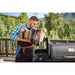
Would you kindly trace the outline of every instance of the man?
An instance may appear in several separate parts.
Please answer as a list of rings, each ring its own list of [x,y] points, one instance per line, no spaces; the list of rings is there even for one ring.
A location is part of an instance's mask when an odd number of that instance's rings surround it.
[[[10,36],[11,39],[14,40],[18,41],[18,46],[16,54],[16,62],[23,62],[27,61],[28,62],[33,61],[33,53],[34,49],[32,45],[34,44],[30,43],[32,42],[26,39],[23,39],[19,38],[19,36],[20,24],[17,26],[16,27],[13,31]],[[23,24],[21,24],[29,30],[36,29],[36,26],[39,20],[38,19],[36,16],[32,16],[29,20],[28,23]],[[24,54],[22,51],[25,46],[26,48]],[[45,34],[47,31],[44,27],[43,30]],[[45,37],[46,39],[46,36]]]

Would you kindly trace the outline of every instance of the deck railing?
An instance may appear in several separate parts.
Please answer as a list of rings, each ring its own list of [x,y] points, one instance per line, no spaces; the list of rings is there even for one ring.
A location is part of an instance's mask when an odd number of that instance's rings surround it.
[[[15,57],[17,48],[17,41],[14,41],[8,38],[0,38],[0,56],[6,56],[6,57],[10,56]],[[50,38],[50,43],[75,43],[75,40],[51,40]],[[39,46],[35,46],[34,44],[34,48],[35,50],[38,49],[43,48],[41,49],[46,48],[46,42],[42,42]]]

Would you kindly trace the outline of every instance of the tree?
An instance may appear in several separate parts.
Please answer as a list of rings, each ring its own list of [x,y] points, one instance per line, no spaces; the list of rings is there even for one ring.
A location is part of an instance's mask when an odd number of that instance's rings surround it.
[[[71,34],[72,36],[71,32],[72,34],[72,32],[70,24],[65,24],[64,27],[64,37],[65,37],[69,38]]]
[[[21,21],[19,22],[23,23],[26,23],[28,20],[27,14],[25,13],[21,13],[21,16],[19,17]]]
[[[38,24],[37,28],[43,28],[44,27],[44,23],[41,19]]]
[[[56,26],[55,14],[53,13],[48,13],[48,15],[45,14],[44,17],[45,15],[45,27],[46,27],[48,31],[48,36],[49,34],[49,30],[50,32],[53,28],[54,30],[55,24]]]
[[[28,17],[27,17],[26,13],[22,13],[22,15],[18,17],[8,16],[4,15],[0,15],[0,37],[4,38],[2,37],[10,38],[10,35],[11,33],[14,29],[19,23],[26,23],[28,21]]]
[[[59,27],[58,25],[57,31],[59,38],[62,39],[64,38],[64,29],[62,25],[60,25]]]

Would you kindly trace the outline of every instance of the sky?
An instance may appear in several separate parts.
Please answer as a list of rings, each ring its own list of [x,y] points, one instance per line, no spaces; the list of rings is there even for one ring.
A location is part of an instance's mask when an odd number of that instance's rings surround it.
[[[28,17],[30,18],[32,16],[37,16],[39,18],[43,18],[45,13],[46,14],[48,13],[46,12],[37,12],[39,13],[33,12],[26,12]],[[0,12],[0,14],[13,16],[20,16],[21,14],[21,12],[12,12],[14,13],[10,12]]]

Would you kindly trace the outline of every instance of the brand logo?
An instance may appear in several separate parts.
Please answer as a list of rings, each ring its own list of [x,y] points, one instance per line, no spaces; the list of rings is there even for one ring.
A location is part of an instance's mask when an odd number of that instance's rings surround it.
[[[71,52],[75,52],[75,49],[73,48],[68,48],[68,51]]]

